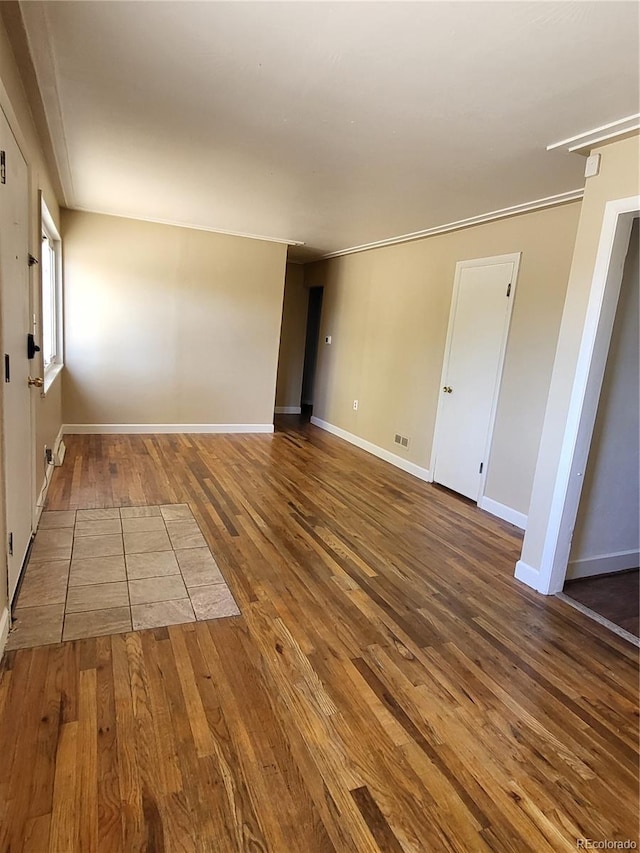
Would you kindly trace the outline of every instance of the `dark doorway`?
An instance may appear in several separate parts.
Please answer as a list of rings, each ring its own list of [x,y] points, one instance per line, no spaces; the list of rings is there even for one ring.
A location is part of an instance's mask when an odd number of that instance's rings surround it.
[[[319,337],[323,295],[324,287],[314,287],[309,290],[309,297],[307,317],[306,337],[301,398],[302,412],[310,416],[312,412]]]

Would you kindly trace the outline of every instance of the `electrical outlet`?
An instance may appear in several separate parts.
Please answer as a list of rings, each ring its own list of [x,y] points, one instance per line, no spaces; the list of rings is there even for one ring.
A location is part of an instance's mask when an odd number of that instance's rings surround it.
[[[355,400],[353,400],[353,410],[358,410],[358,406],[359,404],[357,399]]]
[[[45,464],[52,464],[53,458],[53,453],[51,448],[46,445],[44,447],[44,454]]]

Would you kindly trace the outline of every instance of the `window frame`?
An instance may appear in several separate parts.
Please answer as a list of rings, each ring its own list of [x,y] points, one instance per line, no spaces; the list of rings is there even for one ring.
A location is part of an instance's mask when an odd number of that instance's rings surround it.
[[[62,242],[57,228],[43,198],[41,196],[40,261],[40,333],[38,342],[42,348],[42,358],[44,385],[42,391],[44,396],[64,367],[63,348],[62,259]],[[52,288],[50,281],[44,282],[43,244],[45,237],[51,247],[53,255],[53,264],[54,280]],[[53,357],[49,363],[45,365],[44,338],[44,332],[45,324],[50,322],[52,327]],[[44,314],[45,298],[45,287],[49,288],[51,297],[49,301],[53,303],[51,317],[45,318]]]

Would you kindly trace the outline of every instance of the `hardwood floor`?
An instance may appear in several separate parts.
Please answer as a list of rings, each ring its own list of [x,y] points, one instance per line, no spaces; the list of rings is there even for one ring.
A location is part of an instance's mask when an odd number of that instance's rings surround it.
[[[576,839],[638,841],[638,650],[564,603],[537,595],[512,578],[522,539],[516,530],[452,495],[417,480],[311,426],[282,418],[275,436],[68,436],[65,464],[53,474],[48,510],[189,502],[239,606],[242,616],[14,651],[5,655],[0,683],[0,851],[100,851],[301,851],[494,851],[526,853],[576,850]]]

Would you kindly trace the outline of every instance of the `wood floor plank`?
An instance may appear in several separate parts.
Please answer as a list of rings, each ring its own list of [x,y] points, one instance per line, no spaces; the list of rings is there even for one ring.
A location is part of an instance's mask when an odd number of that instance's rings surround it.
[[[415,853],[537,853],[575,850],[579,839],[638,843],[638,652],[633,646],[560,601],[538,595],[512,577],[523,539],[519,531],[448,491],[416,479],[310,425],[284,417],[273,435],[194,435],[66,436],[66,462],[52,474],[47,510],[188,503],[241,610],[241,616],[10,652],[0,666],[0,850],[66,853],[239,853],[306,853],[404,851]]]

